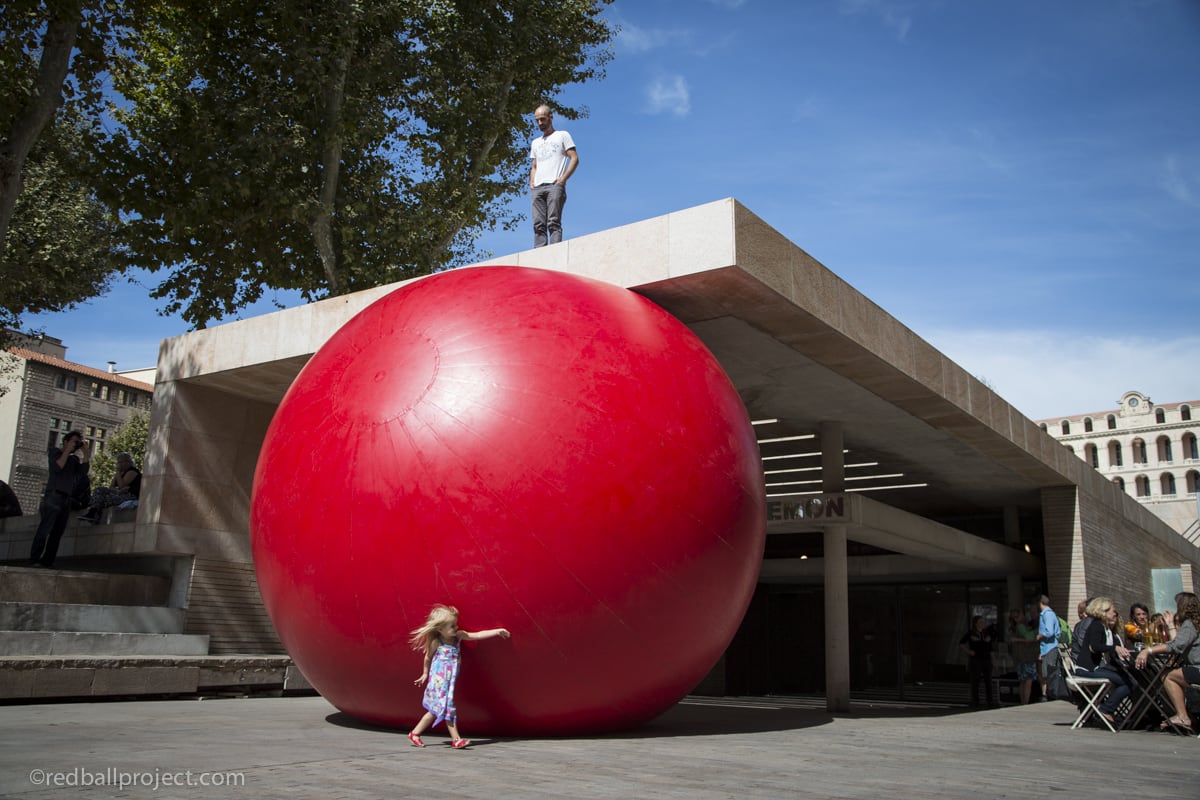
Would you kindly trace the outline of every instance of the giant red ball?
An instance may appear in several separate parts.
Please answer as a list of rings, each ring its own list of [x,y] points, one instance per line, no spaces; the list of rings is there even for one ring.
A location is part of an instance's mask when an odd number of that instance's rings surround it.
[[[407,642],[434,602],[456,605],[466,630],[505,626],[513,637],[466,644],[457,692],[460,725],[465,733],[538,734],[593,732],[629,727],[658,715],[693,688],[718,660],[740,624],[756,582],[764,545],[764,488],[755,437],[740,397],[714,357],[688,328],[654,303],[627,289],[568,274],[515,267],[479,267],[445,272],[408,284],[371,305],[339,329],[305,366],[282,401],[265,436],[254,480],[251,520],[253,555],[265,606],[284,646],[313,686],[341,711],[373,723],[409,727],[420,715],[422,657]]]

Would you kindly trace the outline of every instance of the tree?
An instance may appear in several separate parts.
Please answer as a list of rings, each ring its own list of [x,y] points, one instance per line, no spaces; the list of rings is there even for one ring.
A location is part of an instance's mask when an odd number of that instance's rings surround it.
[[[0,283],[0,328],[18,329],[22,314],[64,309],[104,292],[112,275],[127,265],[117,243],[118,221],[114,212],[96,198],[89,176],[95,169],[90,162],[86,122],[62,113],[49,132],[40,138],[26,164],[23,182],[25,188],[16,204],[3,253],[3,279]]]
[[[94,157],[103,105],[101,88],[107,49],[125,22],[126,4],[97,0],[12,0],[0,16],[0,328],[17,327],[22,314],[64,309],[103,290],[110,275],[124,266],[114,241],[115,215],[92,190],[96,174]]]
[[[125,42],[113,75],[113,85],[129,102],[112,113],[121,126],[107,151],[109,197],[128,214],[125,232],[134,262],[166,275],[153,293],[198,328],[259,298],[265,288],[298,290],[307,299],[339,294],[437,270],[469,258],[479,231],[515,224],[503,202],[523,188],[528,113],[570,84],[601,76],[612,31],[599,15],[610,0],[344,0],[321,4],[281,0],[257,4],[218,0],[198,6],[158,6],[139,16],[139,32]],[[560,117],[576,118],[578,110],[557,106]]]
[[[144,464],[149,432],[149,414],[144,411],[137,411],[111,433],[107,440],[105,449],[94,454],[91,460],[90,474],[93,486],[109,486],[115,474],[116,456],[122,453],[129,453],[133,459],[135,467],[141,470]]]

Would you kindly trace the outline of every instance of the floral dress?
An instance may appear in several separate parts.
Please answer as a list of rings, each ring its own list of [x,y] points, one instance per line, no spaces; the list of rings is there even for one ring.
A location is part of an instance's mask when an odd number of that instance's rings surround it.
[[[423,707],[435,716],[434,726],[444,720],[453,725],[457,724],[456,706],[454,701],[455,685],[458,674],[460,661],[460,644],[456,641],[448,644],[444,642],[438,646],[433,656],[423,700]]]

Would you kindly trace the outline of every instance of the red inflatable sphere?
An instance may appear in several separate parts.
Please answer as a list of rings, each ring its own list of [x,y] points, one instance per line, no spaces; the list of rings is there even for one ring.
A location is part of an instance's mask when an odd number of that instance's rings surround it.
[[[421,716],[421,657],[407,640],[435,602],[456,605],[465,630],[508,627],[513,638],[465,643],[456,700],[464,733],[523,735],[595,732],[630,727],[660,714],[694,687],[720,657],[740,624],[756,582],[764,545],[764,490],[755,437],[741,401],[717,361],[686,327],[655,304],[624,288],[562,273],[512,267],[482,267],[444,272],[405,286],[356,315],[313,356],[284,397],[265,437],[254,481],[251,521],[254,560],[265,606],[286,649],[315,688],[340,710],[372,723],[408,727]]]

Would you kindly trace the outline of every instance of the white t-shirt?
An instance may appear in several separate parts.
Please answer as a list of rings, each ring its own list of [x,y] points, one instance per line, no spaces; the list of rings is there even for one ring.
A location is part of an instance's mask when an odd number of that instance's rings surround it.
[[[532,140],[530,153],[536,164],[533,185],[537,186],[552,183],[565,173],[570,160],[567,156],[567,151],[576,147],[569,133],[562,130],[556,130],[547,136],[538,136]]]

